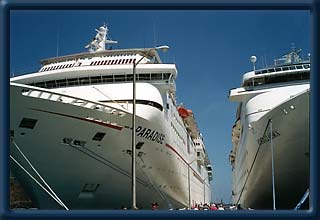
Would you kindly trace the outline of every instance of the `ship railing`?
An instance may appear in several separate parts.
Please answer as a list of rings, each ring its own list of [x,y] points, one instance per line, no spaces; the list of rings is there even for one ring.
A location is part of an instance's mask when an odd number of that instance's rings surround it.
[[[10,83],[10,86],[18,87],[21,88],[21,93],[24,97],[25,96],[43,99],[58,102],[69,104],[99,111],[109,114],[117,115],[121,117],[126,115],[128,112],[115,107],[114,107],[98,102],[68,95],[55,92],[44,89],[26,85],[14,83]]]

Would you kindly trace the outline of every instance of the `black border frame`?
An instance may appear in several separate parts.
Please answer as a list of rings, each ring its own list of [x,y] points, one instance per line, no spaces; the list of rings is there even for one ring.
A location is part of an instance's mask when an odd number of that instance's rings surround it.
[[[143,219],[152,218],[162,219],[166,218],[185,219],[243,219],[313,219],[320,219],[319,210],[320,212],[319,193],[318,187],[319,185],[319,137],[317,136],[319,128],[318,103],[317,99],[320,94],[319,87],[319,52],[320,0],[185,0],[181,1],[177,0],[131,0],[110,0],[106,1],[100,0],[80,0],[76,1],[68,0],[47,0],[43,1],[35,0],[0,0],[0,94],[0,174],[1,178],[0,187],[0,220],[5,219],[34,219],[38,218],[53,219],[63,218],[70,219],[111,219],[115,218],[122,219]],[[10,26],[10,10],[28,10],[57,10],[61,9],[66,10],[125,10],[199,10],[203,9],[208,10],[309,10],[311,14],[311,52],[313,61],[311,64],[311,86],[310,113],[312,120],[310,124],[311,132],[310,136],[311,154],[311,167],[310,210],[288,211],[279,210],[275,211],[251,211],[223,212],[171,211],[161,211],[153,212],[141,210],[136,211],[132,210],[122,211],[111,210],[105,211],[64,211],[60,210],[54,211],[35,210],[9,211],[9,168],[8,163],[9,153],[9,84]]]

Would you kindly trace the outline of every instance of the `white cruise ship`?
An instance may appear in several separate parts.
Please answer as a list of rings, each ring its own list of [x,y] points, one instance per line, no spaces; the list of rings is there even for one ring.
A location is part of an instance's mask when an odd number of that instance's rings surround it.
[[[297,55],[302,51],[292,48],[291,52],[276,60],[273,67],[256,70],[244,74],[241,87],[230,90],[229,99],[234,102],[239,102],[235,123],[232,129],[232,139],[233,147],[230,153],[229,159],[232,167],[233,181],[232,197],[233,203],[238,204],[244,208],[265,209],[293,209],[298,203],[309,187],[309,104],[310,82],[310,54],[308,60],[304,61]],[[255,63],[257,57],[251,56],[252,62]]]
[[[132,158],[131,154],[132,144],[133,90],[133,66],[136,65],[136,106],[135,110],[136,168],[136,204],[139,209],[150,209],[152,203],[156,201],[161,209],[189,207],[196,203],[211,202],[211,193],[210,182],[212,178],[212,170],[203,140],[192,112],[184,107],[177,105],[175,81],[177,77],[177,70],[175,64],[163,63],[156,49],[169,47],[129,49],[105,49],[105,43],[118,43],[108,38],[108,28],[104,25],[99,28],[93,41],[87,47],[89,52],[52,58],[41,61],[42,66],[38,72],[14,77],[10,79],[10,156],[12,173],[18,179],[39,209],[118,209],[132,206]]]

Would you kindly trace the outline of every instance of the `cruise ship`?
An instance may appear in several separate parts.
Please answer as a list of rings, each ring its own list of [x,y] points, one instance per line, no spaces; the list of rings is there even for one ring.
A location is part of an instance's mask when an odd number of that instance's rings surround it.
[[[132,199],[132,148],[135,149],[136,197],[136,205],[138,209],[151,209],[151,203],[158,203],[160,209],[171,209],[189,207],[196,203],[211,202],[211,191],[212,169],[203,139],[192,111],[184,106],[176,104],[176,88],[177,70],[175,64],[162,62],[158,50],[169,48],[165,46],[150,48],[112,49],[107,45],[118,43],[109,38],[107,25],[97,28],[95,38],[85,47],[90,51],[77,54],[56,57],[42,60],[40,71],[14,77],[10,79],[10,167],[12,174],[23,186],[37,208],[42,209],[106,209],[135,208]],[[133,127],[133,117],[135,122]]]
[[[263,209],[294,209],[309,187],[309,159],[310,155],[309,136],[309,107],[310,85],[310,53],[305,61],[299,55],[301,51],[293,47],[291,51],[275,61],[273,66],[256,70],[255,67],[256,57],[252,55],[251,60],[255,69],[244,74],[241,87],[230,90],[229,100],[239,103],[236,115],[236,119],[232,129],[232,148],[229,157],[232,168],[232,202],[244,208]]]

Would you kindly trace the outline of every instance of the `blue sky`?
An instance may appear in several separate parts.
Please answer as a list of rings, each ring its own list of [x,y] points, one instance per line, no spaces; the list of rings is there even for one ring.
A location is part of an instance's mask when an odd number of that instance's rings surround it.
[[[252,65],[249,60],[250,55],[257,55],[257,68],[272,64],[274,59],[279,57],[290,50],[293,42],[297,48],[303,48],[302,56],[306,57],[311,48],[310,29],[310,11],[303,11],[261,10],[257,11],[223,10],[177,10],[145,10],[67,11],[11,11],[10,18],[10,75],[17,75],[36,70],[40,67],[39,61],[46,58],[76,53],[86,51],[84,47],[92,38],[95,34],[94,29],[106,22],[109,26],[111,38],[120,42],[113,48],[127,48],[150,47],[161,45],[169,45],[170,49],[166,54],[162,54],[163,61],[176,64],[178,69],[177,88],[178,102],[193,110],[206,145],[207,150],[213,166],[214,172],[212,184],[213,200],[230,202],[231,196],[231,168],[228,161],[228,156],[231,149],[231,129],[235,120],[235,115],[237,103],[228,102],[228,93],[231,88],[239,87],[244,73],[252,70]]]

